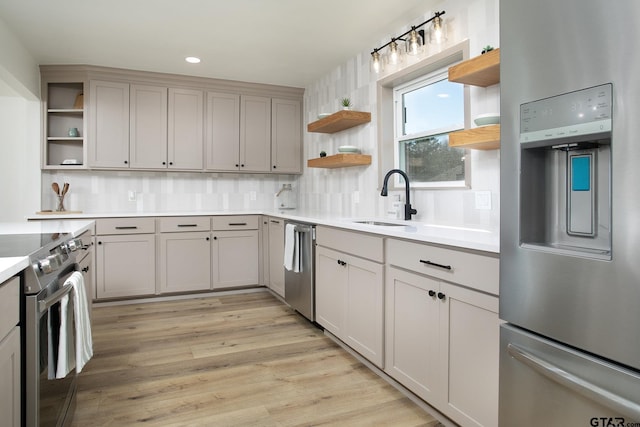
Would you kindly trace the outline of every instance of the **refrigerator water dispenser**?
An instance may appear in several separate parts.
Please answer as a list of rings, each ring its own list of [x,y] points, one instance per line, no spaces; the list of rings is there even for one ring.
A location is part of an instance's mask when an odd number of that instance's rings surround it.
[[[611,260],[611,154],[612,84],[603,85],[522,104],[520,110],[520,237],[522,246],[553,252]]]

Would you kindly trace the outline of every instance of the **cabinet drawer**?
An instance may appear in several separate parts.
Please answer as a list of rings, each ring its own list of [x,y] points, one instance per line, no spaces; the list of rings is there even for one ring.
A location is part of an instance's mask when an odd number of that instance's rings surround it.
[[[386,244],[387,261],[391,265],[459,284],[496,295],[499,293],[499,259],[495,257],[482,255],[468,252],[442,248],[425,244],[404,241],[393,239],[387,239]]]
[[[159,226],[161,232],[178,232],[201,231],[210,231],[210,221],[209,217],[168,217],[166,218],[161,218]]]
[[[19,289],[20,281],[18,277],[14,277],[0,284],[0,342],[19,322],[19,310],[20,304],[19,295],[20,291]]]
[[[235,230],[258,229],[259,220],[259,216],[255,215],[235,215],[231,216],[215,216],[212,220],[212,229],[216,231]]]
[[[155,218],[105,218],[96,220],[96,235],[122,234],[136,234],[155,233]]]
[[[346,231],[340,229],[325,227],[316,227],[316,244],[355,255],[359,257],[369,259],[380,263],[384,262],[383,249],[384,238],[380,237],[361,233]]]

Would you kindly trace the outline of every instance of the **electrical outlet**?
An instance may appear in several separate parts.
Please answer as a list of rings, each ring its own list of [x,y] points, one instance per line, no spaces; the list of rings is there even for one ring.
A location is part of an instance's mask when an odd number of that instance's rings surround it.
[[[137,195],[136,191],[132,190],[129,190],[128,193],[128,201],[136,201],[137,199]]]
[[[492,210],[491,201],[491,191],[475,191],[475,208],[479,210]]]

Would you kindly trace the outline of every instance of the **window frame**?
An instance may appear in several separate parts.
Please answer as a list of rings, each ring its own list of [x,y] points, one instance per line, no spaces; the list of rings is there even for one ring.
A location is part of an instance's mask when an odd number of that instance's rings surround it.
[[[464,129],[467,120],[465,104],[467,101],[463,88],[463,120],[459,126],[451,125],[411,134],[408,138],[404,133],[404,114],[403,95],[413,91],[430,85],[439,82],[448,78],[448,67],[455,64],[455,62],[428,72],[410,81],[393,86],[394,131],[394,138],[393,142],[394,150],[394,167],[399,169],[401,160],[400,149],[401,143],[408,140],[413,140],[428,136],[433,136],[445,134]],[[465,176],[464,180],[452,181],[435,181],[431,182],[417,181],[412,180],[409,185],[413,189],[467,188],[469,183],[467,177],[470,172],[469,158],[467,150],[463,149],[464,153],[463,155]],[[394,186],[404,186],[404,181],[400,175],[396,175]]]
[[[377,127],[378,151],[378,173],[380,186],[387,171],[398,166],[395,162],[396,152],[394,141],[395,134],[395,110],[393,100],[394,89],[397,87],[440,70],[444,69],[463,61],[469,59],[469,40],[467,39],[405,67],[395,72],[380,76],[376,81],[377,113],[378,118]],[[411,189],[420,190],[446,189],[451,190],[471,188],[472,177],[471,164],[471,154],[469,149],[465,149],[465,178],[464,185],[443,187],[439,186],[415,186],[411,182]],[[470,88],[464,84],[464,119],[465,129],[470,128]],[[404,190],[404,182],[398,174],[394,174],[394,179],[389,182],[389,189],[393,191]]]

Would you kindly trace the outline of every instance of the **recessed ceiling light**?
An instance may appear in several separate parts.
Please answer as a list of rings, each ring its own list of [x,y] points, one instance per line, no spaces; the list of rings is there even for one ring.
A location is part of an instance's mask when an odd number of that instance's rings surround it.
[[[188,56],[190,57],[186,57],[185,60],[186,62],[196,64],[201,62],[200,58],[196,57]]]

